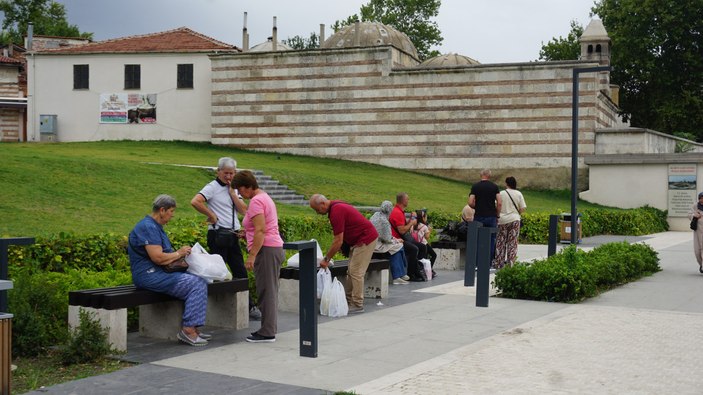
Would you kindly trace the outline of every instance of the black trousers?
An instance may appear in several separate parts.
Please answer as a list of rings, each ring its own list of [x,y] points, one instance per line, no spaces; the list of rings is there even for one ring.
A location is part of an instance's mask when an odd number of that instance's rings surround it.
[[[413,279],[421,277],[420,271],[425,269],[422,265],[418,260],[423,259],[427,256],[427,246],[419,242],[415,242],[403,241],[404,248],[408,264],[407,272],[409,277]]]
[[[233,233],[235,243],[230,247],[219,247],[216,243],[216,234],[215,230],[208,230],[207,237],[207,244],[210,254],[217,254],[221,256],[229,267],[234,278],[248,278],[244,264],[243,256],[240,248],[239,241]]]

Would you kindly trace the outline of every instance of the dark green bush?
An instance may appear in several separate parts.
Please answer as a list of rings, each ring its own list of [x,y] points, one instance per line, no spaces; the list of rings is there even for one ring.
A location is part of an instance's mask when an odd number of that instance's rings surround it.
[[[605,244],[587,253],[571,245],[552,257],[528,263],[520,262],[511,267],[505,267],[496,274],[495,285],[503,297],[558,302],[576,302],[618,285],[652,274],[660,270],[657,252],[645,244],[631,244],[622,242]]]
[[[104,328],[100,325],[99,320],[93,317],[92,314],[81,308],[79,314],[80,325],[69,334],[67,343],[60,350],[60,357],[63,364],[68,365],[80,363],[89,363],[104,357],[112,352],[112,348],[108,341],[108,329]]]

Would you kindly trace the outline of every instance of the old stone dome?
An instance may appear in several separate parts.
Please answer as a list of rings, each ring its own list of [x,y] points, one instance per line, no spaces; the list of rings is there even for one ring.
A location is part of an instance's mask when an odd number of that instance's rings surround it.
[[[271,36],[267,41],[256,45],[249,49],[249,52],[268,52],[273,51],[273,42]],[[292,50],[293,48],[278,41],[276,51],[285,51]]]
[[[346,26],[335,33],[322,43],[321,48],[338,48],[365,47],[387,45],[391,45],[406,52],[418,60],[418,52],[408,36],[392,27],[378,22],[359,22],[359,29],[360,32],[358,45],[355,45],[355,37],[356,23]]]
[[[453,53],[448,53],[450,54],[445,54],[428,59],[421,63],[418,67],[436,68],[447,67],[463,66],[470,65],[477,65],[482,64],[474,59],[467,56],[457,54]]]

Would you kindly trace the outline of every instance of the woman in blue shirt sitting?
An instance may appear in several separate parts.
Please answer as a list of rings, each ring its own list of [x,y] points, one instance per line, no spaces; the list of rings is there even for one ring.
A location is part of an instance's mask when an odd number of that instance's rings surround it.
[[[130,262],[133,283],[136,287],[167,294],[180,299],[184,300],[184,311],[182,319],[182,330],[176,335],[180,341],[193,346],[205,346],[211,336],[198,331],[198,327],[204,325],[206,316],[207,300],[207,284],[205,280],[197,276],[183,272],[168,272],[164,269],[171,264],[184,259],[191,251],[191,246],[184,246],[175,251],[162,227],[172,219],[176,206],[175,199],[168,195],[160,195],[154,200],[151,213],[137,223],[129,235],[128,253]]]

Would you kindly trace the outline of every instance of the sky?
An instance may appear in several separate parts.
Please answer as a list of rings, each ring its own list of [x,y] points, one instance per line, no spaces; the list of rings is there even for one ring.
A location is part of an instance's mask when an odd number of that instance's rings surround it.
[[[130,0],[111,1],[103,0],[56,0],[66,6],[68,22],[78,26],[81,31],[94,33],[94,41],[164,31],[184,26],[221,41],[242,47],[243,12],[249,12],[247,25],[251,46],[265,41],[271,34],[273,16],[277,17],[279,41],[297,35],[308,37],[311,32],[319,33],[319,24],[326,24],[326,38],[332,35],[331,24],[356,13],[368,0]],[[438,50],[442,53],[456,53],[469,56],[483,63],[527,62],[537,60],[542,45],[555,37],[566,36],[570,29],[570,20],[576,20],[585,27],[590,20],[590,10],[595,0],[442,0],[437,22],[444,40]]]

